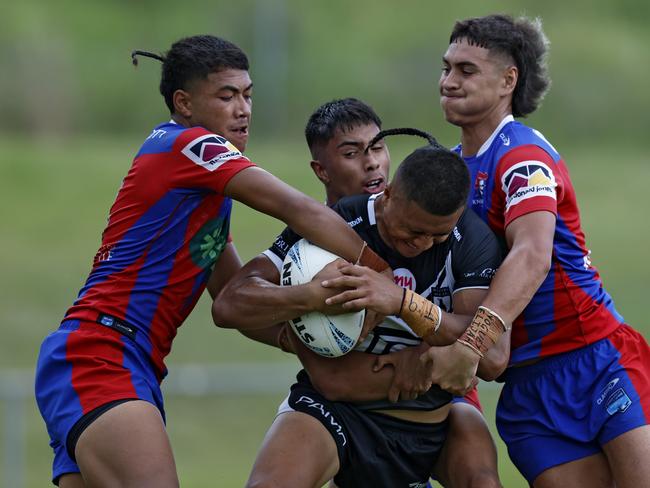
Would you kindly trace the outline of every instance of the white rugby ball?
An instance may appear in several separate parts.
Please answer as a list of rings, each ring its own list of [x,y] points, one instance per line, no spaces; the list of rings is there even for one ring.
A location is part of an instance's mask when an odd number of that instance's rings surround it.
[[[365,309],[361,311],[331,316],[314,311],[288,321],[296,334],[305,345],[313,351],[323,356],[330,357],[340,357],[353,349],[360,335],[365,315]],[[301,239],[291,247],[284,260],[281,281],[283,286],[299,285],[310,282],[315,275],[326,265],[339,257],[311,243],[305,239]]]

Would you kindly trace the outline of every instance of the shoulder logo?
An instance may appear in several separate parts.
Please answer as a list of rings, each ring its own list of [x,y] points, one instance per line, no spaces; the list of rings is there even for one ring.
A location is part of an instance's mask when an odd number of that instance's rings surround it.
[[[212,134],[208,134],[196,138],[184,147],[181,152],[189,159],[196,164],[203,167],[209,171],[214,171],[227,161],[231,159],[243,157],[237,148],[223,137]]]
[[[510,138],[503,133],[500,133],[499,136],[504,146],[509,146],[510,144]]]
[[[555,189],[557,185],[554,175],[550,168],[545,164],[539,161],[524,161],[514,165],[506,170],[501,180],[503,190],[506,197],[506,210],[520,202],[527,199],[540,196],[550,197],[556,200],[556,193]]]

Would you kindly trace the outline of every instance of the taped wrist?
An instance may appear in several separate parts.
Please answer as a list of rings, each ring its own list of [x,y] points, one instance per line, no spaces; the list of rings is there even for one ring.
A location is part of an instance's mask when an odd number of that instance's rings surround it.
[[[400,310],[399,317],[402,318],[417,335],[422,338],[434,333],[439,329],[441,322],[441,310],[439,306],[410,290],[405,289]]]
[[[289,324],[284,324],[280,329],[277,337],[277,341],[278,345],[283,352],[291,353],[295,354],[295,351],[288,336],[289,332]]]
[[[496,342],[501,334],[507,330],[507,326],[501,317],[495,312],[484,306],[479,307],[469,326],[456,342],[458,342],[471,349],[482,358],[484,357],[487,352]]]
[[[366,242],[364,241],[360,252],[355,264],[368,267],[379,273],[384,271],[389,268],[388,263],[378,255],[370,248],[368,246]]]

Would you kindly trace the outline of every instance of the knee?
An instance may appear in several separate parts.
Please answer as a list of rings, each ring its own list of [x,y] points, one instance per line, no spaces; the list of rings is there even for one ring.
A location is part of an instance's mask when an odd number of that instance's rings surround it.
[[[246,484],[246,488],[283,488],[289,485],[283,480],[269,476],[260,475],[254,473],[249,479]]]
[[[490,469],[483,469],[485,470],[480,470],[472,474],[466,481],[467,482],[460,485],[464,488],[503,488],[503,487],[496,472]]]

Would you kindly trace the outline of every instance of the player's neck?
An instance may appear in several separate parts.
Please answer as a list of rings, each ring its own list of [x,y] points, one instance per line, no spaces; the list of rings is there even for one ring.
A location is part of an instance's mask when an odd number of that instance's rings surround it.
[[[477,154],[485,142],[489,139],[496,129],[506,116],[511,115],[510,107],[508,105],[507,109],[497,109],[492,111],[478,121],[465,124],[461,128],[461,135],[462,157],[471,157]]]

